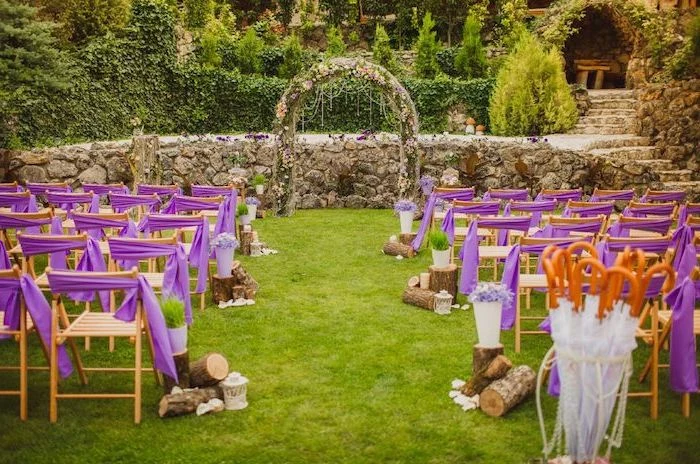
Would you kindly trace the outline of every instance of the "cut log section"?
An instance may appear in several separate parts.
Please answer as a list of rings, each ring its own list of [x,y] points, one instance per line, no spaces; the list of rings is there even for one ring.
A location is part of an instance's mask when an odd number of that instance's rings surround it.
[[[430,277],[429,284],[429,289],[434,292],[439,292],[442,290],[446,290],[449,294],[453,296],[453,301],[454,303],[457,293],[457,272],[458,268],[455,264],[451,264],[444,268],[437,268],[432,265],[429,268]]]
[[[241,228],[240,239],[240,250],[242,255],[249,256],[251,253],[251,244],[254,240],[253,232],[252,230],[248,231],[244,231],[243,232]]]
[[[498,355],[484,368],[475,374],[460,390],[465,395],[470,397],[480,393],[490,384],[494,381],[503,377],[512,367],[512,362],[506,357],[502,355]]]
[[[435,293],[431,291],[414,287],[407,287],[404,291],[402,299],[404,303],[410,304],[422,308],[429,310],[434,310],[434,299]]]
[[[504,354],[504,349],[503,345],[499,345],[496,347],[486,347],[476,344],[473,348],[472,373],[473,377],[479,372],[486,368],[491,362],[494,359],[498,356]]]
[[[205,387],[217,384],[227,376],[229,371],[228,363],[225,357],[218,353],[210,353],[190,364],[190,387]]]
[[[232,292],[236,282],[236,280],[233,276],[224,278],[216,275],[211,276],[211,281],[212,297],[214,302],[228,301],[228,300],[232,299]]]
[[[239,261],[234,261],[232,268],[230,277],[224,278],[217,276],[211,276],[212,299],[216,303],[240,298],[251,299],[253,300],[259,288],[257,281],[249,274],[245,270],[241,265]]]
[[[184,351],[184,352],[173,355],[178,379],[177,384],[172,378],[167,375],[163,374],[163,385],[165,394],[169,394],[174,386],[178,386],[181,388],[185,389],[190,387],[189,370],[190,367],[189,362],[189,356],[188,351]]]
[[[401,233],[399,236],[399,243],[401,243],[407,245],[411,245],[417,234],[415,233]]]
[[[382,250],[384,254],[395,256],[401,255],[406,258],[410,258],[415,256],[415,251],[412,246],[403,244],[398,242],[386,242],[384,245]]]
[[[218,387],[211,387],[207,388],[197,389],[183,391],[182,393],[171,394],[167,394],[163,396],[159,403],[159,409],[158,413],[161,418],[168,417],[175,417],[195,413],[198,404],[205,403],[214,398],[223,399],[222,390]]]
[[[234,261],[233,265],[232,274],[236,280],[236,283],[242,285],[247,289],[251,289],[256,293],[259,289],[259,285],[255,279],[249,274],[245,270],[241,265],[239,261]]]
[[[417,276],[411,276],[413,277],[409,278],[408,283],[407,282],[408,287],[418,287],[419,285],[419,277]]]
[[[502,416],[525,399],[529,395],[534,393],[536,384],[536,375],[533,369],[525,365],[521,365],[510,370],[504,377],[491,383],[480,395],[480,407],[487,415],[497,417]]]

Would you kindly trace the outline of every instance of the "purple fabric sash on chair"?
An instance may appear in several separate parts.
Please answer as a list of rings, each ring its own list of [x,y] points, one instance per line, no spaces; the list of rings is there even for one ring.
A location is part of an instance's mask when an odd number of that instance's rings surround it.
[[[659,233],[663,235],[667,234],[672,224],[672,218],[661,218],[657,219],[653,218],[641,218],[645,220],[627,222],[617,221],[609,227],[607,233],[612,237],[628,237],[630,233],[630,230],[636,230]]]
[[[218,210],[217,219],[214,230],[214,236],[224,232],[229,233],[235,233],[235,227],[234,225],[237,196],[234,192],[230,197],[224,197],[221,203],[214,203],[202,200],[202,197],[197,197],[185,196],[177,194],[172,197],[170,201],[163,209],[163,214],[175,214],[183,212],[209,210]]]
[[[3,323],[13,330],[18,330],[20,326],[20,306],[21,302],[20,293],[24,298],[27,309],[44,346],[49,350],[51,349],[51,308],[45,297],[30,276],[23,274],[19,280],[13,278],[9,279],[0,278],[0,293],[4,298],[4,305],[5,315]],[[57,354],[59,375],[63,378],[70,376],[73,370],[71,361],[67,353],[64,345],[59,345]]]
[[[66,186],[51,184],[39,183],[35,183],[27,182],[26,187],[32,194],[37,195],[44,195],[47,191],[56,192],[63,192],[67,193],[72,192],[72,188],[66,184]]]
[[[110,193],[109,195],[110,203],[114,212],[121,213],[126,212],[132,208],[140,206],[148,206],[151,213],[157,212],[161,204],[161,198],[154,194],[150,195],[134,195]]]
[[[89,193],[57,192],[47,191],[45,194],[47,202],[53,205],[58,205],[69,213],[79,204],[90,204],[88,212],[95,213],[99,213],[99,196],[88,192]]]
[[[510,216],[513,211],[525,212],[532,213],[530,225],[532,227],[538,227],[541,221],[542,213],[545,212],[553,212],[556,208],[558,203],[556,199],[550,199],[546,200],[536,200],[532,202],[522,202],[514,203],[510,202],[505,206],[503,216]]]
[[[123,220],[106,218],[91,214],[73,213],[73,219],[76,231],[80,232],[85,231],[92,237],[98,241],[105,237],[104,229],[109,228],[120,229],[118,236],[125,237],[136,238],[138,234],[135,223],[131,219]]]
[[[160,309],[160,305],[152,289],[144,277],[139,275],[137,279],[110,277],[103,277],[98,281],[90,278],[90,285],[97,291],[125,290],[126,294],[121,306],[113,317],[126,322],[134,321],[136,317],[137,304],[139,293],[142,300],[146,318],[148,322],[154,350],[154,367],[177,381],[177,375],[164,317]],[[53,272],[48,275],[49,285],[54,293],[62,293],[80,290],[85,286],[85,273],[79,272]]]
[[[455,191],[441,192],[434,191],[429,195],[425,206],[422,220],[416,236],[412,244],[413,248],[417,251],[421,246],[432,220],[435,206],[438,199],[445,200],[472,201],[475,196],[474,188],[466,188]]]
[[[508,254],[504,267],[501,283],[511,290],[514,297],[510,304],[503,304],[501,327],[504,330],[511,329],[515,321],[516,312],[515,307],[518,296],[520,268],[520,254],[525,253],[541,255],[545,248],[554,243],[550,243],[531,245],[515,245]],[[561,247],[566,247],[574,243],[582,241],[590,241],[589,237],[578,237],[573,239],[567,238],[555,242],[554,244]],[[541,262],[538,261],[537,270],[537,274],[541,273]]]
[[[16,229],[25,230],[31,233],[40,233],[40,226],[50,224],[51,228],[51,233],[60,234],[62,233],[62,223],[60,217],[49,217],[32,219],[21,217],[15,217],[4,215],[0,212],[0,229],[4,230],[9,229]]]
[[[606,203],[602,204],[593,204],[589,206],[578,206],[572,207],[567,205],[562,213],[562,217],[573,217],[574,215],[578,215],[578,217],[588,217],[600,215],[610,216],[612,214],[614,207],[614,203]]]
[[[188,325],[192,323],[192,312],[189,285],[189,272],[185,250],[181,243],[172,244],[150,243],[137,240],[120,238],[108,238],[111,257],[117,260],[122,260],[130,262],[163,256],[167,257],[164,273],[162,293],[164,297],[175,296],[185,304],[185,315]]]
[[[112,193],[126,194],[127,196],[129,193],[129,189],[126,185],[118,184],[82,184],[83,192],[93,192],[96,196],[102,197]]]
[[[21,185],[9,184],[0,184],[0,192],[3,193],[16,193],[23,192],[24,190]]]
[[[698,204],[685,204],[680,206],[678,217],[678,225],[686,224],[688,216],[695,215],[700,215],[700,203]]]
[[[648,191],[645,195],[640,198],[640,202],[646,203],[659,201],[660,202],[665,202],[669,201],[682,202],[685,200],[686,195],[686,191],[670,191],[666,192],[655,192],[654,194],[650,195]]]
[[[453,207],[448,210],[442,222],[441,229],[443,231],[447,234],[450,244],[454,244],[455,222],[454,214],[462,214],[485,215],[494,216],[498,214],[500,207],[500,202],[496,201],[487,201],[475,205],[465,206]]]
[[[670,342],[670,384],[672,389],[679,393],[691,393],[700,391],[698,375],[694,329],[694,314],[696,303],[700,298],[700,281],[695,281],[687,277],[666,296],[666,301],[672,309],[672,316]]]
[[[596,233],[600,232],[603,222],[601,219],[600,221],[580,223],[547,224],[541,231],[532,234],[533,237],[552,238],[563,238],[571,236],[571,232]]]
[[[608,201],[612,200],[617,201],[628,201],[634,199],[635,193],[633,189],[628,190],[624,190],[615,192],[605,193],[595,193],[590,197],[589,201],[592,202]]]
[[[158,185],[138,184],[135,192],[139,195],[149,195],[156,194],[160,196],[165,196],[177,194],[182,194],[182,188],[176,185]]]
[[[17,195],[18,192],[9,193],[5,192],[0,192],[0,207],[10,207],[12,212],[37,212],[38,210],[35,195],[31,194],[27,195]]]
[[[649,204],[629,206],[626,207],[623,212],[623,216],[641,217],[645,217],[649,215],[658,216],[671,216],[675,208],[675,204],[657,204],[649,203]]]
[[[598,252],[599,260],[607,267],[613,266],[618,253],[623,251],[628,246],[633,249],[640,249],[645,252],[649,253],[664,254],[672,244],[671,240],[657,240],[645,238],[629,238],[631,239],[613,242],[606,240],[600,242],[595,246]]]
[[[677,281],[681,281],[686,277],[690,276],[694,268],[697,264],[697,250],[695,244],[695,235],[696,231],[700,230],[700,225],[695,225],[683,224],[673,234],[672,239],[675,249],[675,253],[673,266],[677,273]]]
[[[462,261],[462,267],[459,288],[460,293],[467,294],[472,293],[478,282],[479,252],[479,244],[478,227],[502,230],[519,230],[525,233],[530,229],[530,217],[524,216],[507,218],[501,217],[490,218],[488,217],[480,217],[471,221],[467,233],[464,243],[460,251],[459,255]]]
[[[189,256],[189,261],[191,265],[196,267],[198,271],[197,284],[195,289],[195,293],[205,293],[207,286],[210,250],[209,241],[209,223],[206,217],[154,214],[145,216],[137,226],[138,230],[147,234],[157,231],[168,230],[172,230],[185,227],[196,227],[195,233],[192,240]]]
[[[535,197],[535,201],[550,200],[555,200],[560,203],[564,203],[568,201],[568,200],[579,201],[582,199],[582,191],[579,189],[575,190],[565,190],[550,192],[541,192]]]
[[[4,270],[11,269],[11,263],[6,249],[2,240],[0,240],[0,270]],[[0,308],[7,308],[7,302],[9,297],[8,293],[0,292]],[[4,337],[0,336],[0,340]]]
[[[486,201],[494,199],[505,200],[512,200],[525,201],[528,199],[529,193],[527,189],[504,189],[502,190],[488,191],[483,195],[482,199]]]
[[[200,185],[195,185],[191,185],[191,190],[192,196],[197,197],[208,197],[221,195],[226,196],[237,195],[238,193],[237,188],[230,186],[222,186]]]

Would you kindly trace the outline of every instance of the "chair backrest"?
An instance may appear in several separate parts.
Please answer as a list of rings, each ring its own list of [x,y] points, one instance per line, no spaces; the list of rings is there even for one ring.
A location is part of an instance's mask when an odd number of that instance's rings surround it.
[[[605,200],[625,201],[629,201],[633,199],[635,195],[635,191],[632,189],[617,190],[611,189],[603,189],[595,188],[590,198],[591,202],[599,202]]]
[[[67,257],[65,252],[87,248],[88,234],[72,235],[62,235],[28,234],[18,232],[17,237],[22,249],[22,268],[36,279],[35,259],[36,255],[50,255],[49,266],[58,269],[66,269]]]
[[[500,208],[500,202],[496,200],[494,201],[464,201],[454,200],[452,203],[452,208],[454,208],[454,212],[468,215],[472,214],[493,215],[497,215]]]
[[[495,189],[489,188],[487,192],[483,195],[483,200],[497,199],[504,200],[512,200],[527,201],[530,192],[526,189]]]
[[[181,192],[181,187],[175,184],[165,185],[141,184],[136,185],[136,194],[141,195],[150,195],[155,193],[160,196],[164,196],[173,195],[177,193]]]
[[[128,188],[122,181],[121,183],[105,184],[82,184],[83,191],[88,192],[92,192],[97,195],[101,197],[113,193],[128,194],[129,192]]]
[[[553,229],[570,232],[589,233],[596,236],[603,233],[603,230],[606,222],[606,218],[603,214],[598,216],[573,218],[569,217],[550,217],[549,222]]]
[[[556,200],[561,203],[565,202],[569,200],[581,200],[583,193],[582,189],[544,189],[537,195],[536,200]]]
[[[568,212],[568,216],[574,216],[585,217],[596,216],[602,214],[607,217],[611,215],[614,209],[615,204],[614,201],[609,201],[589,202],[569,200],[565,208],[565,212]]]
[[[646,202],[666,202],[670,201],[677,202],[681,202],[685,200],[687,194],[684,190],[661,191],[654,190],[648,189],[644,195],[641,199],[641,201]]]
[[[640,238],[636,237],[606,237],[605,239],[613,251],[623,251],[625,247],[629,247],[633,249],[637,248],[644,251],[662,254],[669,249],[672,243],[672,237],[668,235],[658,237],[644,237]]]
[[[0,183],[0,192],[10,193],[13,192],[17,192],[21,191],[21,188],[16,180],[15,182],[5,183]]]
[[[660,216],[669,217],[674,216],[677,206],[676,202],[662,202],[648,203],[631,201],[625,209],[623,214],[625,215],[638,216],[636,217],[643,216],[643,217],[650,216]]]
[[[508,209],[512,212],[551,212],[556,209],[558,202],[556,199],[549,199],[545,200],[525,201],[513,201],[509,202]]]
[[[82,205],[84,211],[99,212],[99,197],[92,192],[85,192],[81,193],[71,192],[63,192],[47,191],[45,194],[46,201],[51,206],[60,207],[69,212],[76,208],[76,205]]]
[[[236,186],[232,185],[222,186],[200,185],[193,184],[191,187],[191,192],[192,196],[197,197],[208,197],[220,195],[226,196],[230,196],[234,194],[238,194],[239,190]]]
[[[28,191],[20,192],[12,191],[14,192],[8,192],[0,191],[0,207],[11,207],[14,211],[19,212],[27,212],[31,198],[32,194]]]
[[[115,228],[122,228],[128,225],[129,221],[129,217],[127,213],[84,213],[74,213],[72,217],[74,221],[76,230],[82,231],[85,230]]]
[[[138,269],[134,268],[127,271],[106,272],[84,271],[74,271],[56,270],[49,267],[46,270],[47,279],[52,293],[54,302],[60,301],[61,295],[73,292],[86,291],[102,291],[137,288],[139,274]]]
[[[224,200],[224,196],[221,195],[212,197],[197,197],[181,195],[177,194],[172,197],[169,204],[165,206],[163,210],[169,214],[176,213],[209,210],[218,210]]]
[[[51,224],[54,217],[53,212],[51,209],[40,212],[25,213],[9,212],[0,212],[0,236],[8,250],[13,246],[10,240],[10,236],[9,231],[27,230],[27,229],[38,232],[41,226]]]
[[[133,208],[137,208],[138,214],[139,217],[148,212],[154,213],[159,209],[162,202],[157,193],[153,193],[148,195],[132,195],[128,194],[108,193],[110,204],[115,213],[129,212]]]
[[[27,190],[36,195],[43,194],[48,191],[61,192],[68,192],[72,191],[72,190],[68,183],[64,182],[50,183],[37,183],[27,182],[26,185]]]
[[[499,216],[485,216],[479,215],[474,219],[477,223],[479,228],[499,230],[517,230],[521,231],[526,235],[530,227],[530,215],[524,215],[515,217]]]
[[[179,232],[171,237],[165,238],[142,238],[110,237],[108,240],[111,258],[115,260],[134,260],[154,258],[173,255],[176,251],[176,247],[181,246],[178,240]]]
[[[618,220],[617,226],[618,226],[622,229],[637,230],[657,233],[661,235],[667,234],[673,222],[670,217],[650,218],[629,217],[621,216]]]

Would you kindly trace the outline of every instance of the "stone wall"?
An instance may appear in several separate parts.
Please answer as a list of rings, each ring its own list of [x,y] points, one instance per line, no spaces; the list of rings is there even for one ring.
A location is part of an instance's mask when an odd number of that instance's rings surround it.
[[[509,139],[426,136],[420,139],[420,152],[423,159],[423,173],[438,178],[446,167],[455,166],[461,171],[461,184],[476,186],[481,193],[490,187],[530,188],[533,192],[543,188],[568,188],[582,186],[588,193],[597,185],[612,188],[637,188],[642,190],[659,178],[646,167],[632,167],[588,156],[585,152],[556,148],[549,144]],[[376,139],[359,141],[354,137],[308,135],[298,144],[297,189],[299,205],[303,208],[328,207],[390,207],[396,198],[399,165],[399,146],[392,136],[380,136]],[[249,177],[256,173],[269,174],[276,148],[270,139],[256,142],[242,137],[213,137],[204,140],[186,141],[172,137],[162,137],[159,154],[165,183],[225,185],[238,177]],[[0,165],[7,164],[6,181],[66,181],[77,187],[84,182],[132,182],[132,174],[125,157],[131,148],[131,141],[97,143],[15,152],[0,152]]]
[[[640,90],[638,95],[639,103],[637,111],[638,118],[641,123],[640,135],[649,137],[656,146],[660,158],[672,160],[681,169],[688,169],[693,171],[693,180],[700,180],[700,79],[695,79],[667,84],[650,84]]]

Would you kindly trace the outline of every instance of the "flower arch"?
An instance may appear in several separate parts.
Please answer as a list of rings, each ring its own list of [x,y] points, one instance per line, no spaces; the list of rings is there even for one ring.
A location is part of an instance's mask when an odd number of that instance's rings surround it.
[[[296,127],[305,102],[315,87],[326,82],[346,77],[351,77],[365,80],[381,91],[399,121],[399,135],[400,169],[398,187],[400,196],[412,198],[418,194],[419,159],[417,148],[418,116],[414,103],[407,91],[393,74],[380,66],[361,59],[336,58],[316,65],[307,72],[298,75],[294,78],[276,106],[276,114],[278,126],[276,158],[273,168],[272,190],[277,215],[287,216],[294,212],[295,204],[294,180]]]

